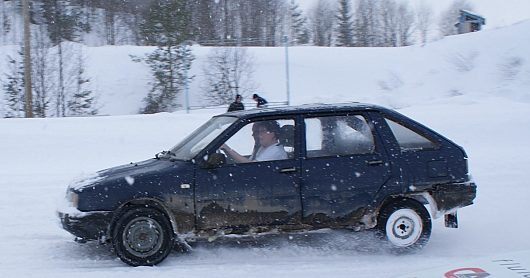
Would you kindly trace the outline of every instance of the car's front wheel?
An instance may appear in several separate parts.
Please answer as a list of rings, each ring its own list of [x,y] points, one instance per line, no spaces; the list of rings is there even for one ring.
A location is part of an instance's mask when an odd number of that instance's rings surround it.
[[[173,248],[174,238],[173,230],[170,222],[166,215],[158,210],[152,208],[138,207],[126,211],[118,220],[113,231],[113,246],[119,258],[124,262],[133,266],[150,266],[158,264],[168,256]]]
[[[400,252],[408,252],[422,248],[428,241],[431,233],[432,225],[430,215],[424,206],[420,203],[414,200],[406,199],[401,199],[393,202],[384,207],[379,214],[378,223],[378,228],[386,241],[390,243],[392,250]]]

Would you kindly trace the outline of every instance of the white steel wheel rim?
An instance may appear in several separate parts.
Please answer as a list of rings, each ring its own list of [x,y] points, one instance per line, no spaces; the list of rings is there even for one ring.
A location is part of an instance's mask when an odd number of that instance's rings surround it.
[[[391,214],[386,224],[386,235],[389,241],[394,245],[398,247],[405,247],[410,246],[414,244],[420,239],[423,229],[423,223],[421,218],[419,214],[415,211],[411,209],[399,209]]]

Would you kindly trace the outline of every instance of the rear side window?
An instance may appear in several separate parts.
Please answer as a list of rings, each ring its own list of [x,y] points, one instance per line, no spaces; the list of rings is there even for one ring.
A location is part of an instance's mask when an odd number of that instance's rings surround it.
[[[392,131],[400,147],[401,151],[412,151],[428,149],[433,149],[437,148],[437,144],[425,137],[405,126],[401,124],[389,119],[385,119],[388,125]]]
[[[364,117],[357,115],[350,115],[346,116],[330,116],[310,118],[305,119],[306,133],[306,147],[307,157],[318,157],[342,155],[348,155],[374,153],[375,148],[374,139],[370,127]]]

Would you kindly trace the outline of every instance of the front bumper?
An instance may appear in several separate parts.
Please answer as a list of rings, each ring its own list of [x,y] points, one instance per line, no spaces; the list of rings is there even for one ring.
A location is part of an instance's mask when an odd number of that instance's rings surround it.
[[[63,212],[57,212],[59,218],[64,229],[80,239],[87,240],[98,240],[106,237],[107,236],[112,217],[112,212],[102,211],[97,212],[81,213],[75,213],[71,214]]]

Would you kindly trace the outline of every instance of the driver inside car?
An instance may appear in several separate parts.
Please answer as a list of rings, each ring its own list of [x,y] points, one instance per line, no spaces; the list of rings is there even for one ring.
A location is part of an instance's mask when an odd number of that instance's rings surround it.
[[[250,157],[246,157],[240,154],[236,151],[225,144],[220,147],[226,154],[239,163],[246,163],[256,161],[282,160],[289,158],[283,146],[279,143],[280,133],[280,124],[276,121],[264,121],[255,123],[253,127],[253,136],[256,141],[257,149]]]

